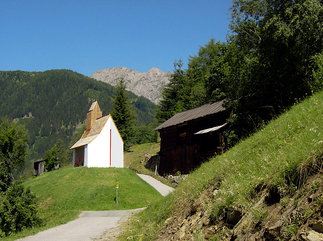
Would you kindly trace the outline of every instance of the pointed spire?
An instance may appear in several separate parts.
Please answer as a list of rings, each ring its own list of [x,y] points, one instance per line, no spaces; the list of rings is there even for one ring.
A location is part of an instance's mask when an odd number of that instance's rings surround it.
[[[86,122],[86,130],[89,131],[93,125],[96,119],[101,118],[102,116],[102,112],[97,101],[96,101],[94,102],[93,102],[88,112],[87,111]]]

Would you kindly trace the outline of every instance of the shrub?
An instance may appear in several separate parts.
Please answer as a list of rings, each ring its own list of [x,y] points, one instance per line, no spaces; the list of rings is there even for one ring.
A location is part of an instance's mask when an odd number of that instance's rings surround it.
[[[30,228],[41,225],[41,219],[37,215],[37,211],[36,198],[34,194],[30,192],[29,188],[25,189],[20,182],[16,182],[5,192],[3,197],[0,200],[0,237],[7,236],[14,233],[18,232],[26,228]]]

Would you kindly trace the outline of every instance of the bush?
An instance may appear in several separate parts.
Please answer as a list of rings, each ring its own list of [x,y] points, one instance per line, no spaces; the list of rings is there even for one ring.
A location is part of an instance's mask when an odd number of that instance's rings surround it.
[[[37,211],[36,198],[34,194],[30,192],[29,188],[25,189],[23,185],[19,182],[16,182],[8,189],[0,199],[0,237],[8,236],[9,235],[20,231],[26,228],[30,228],[41,225],[41,219],[37,215]]]
[[[57,153],[56,146],[54,146],[54,147],[46,152],[45,157],[45,165],[46,171],[49,171],[54,170],[55,164],[59,163],[58,162],[57,157]]]

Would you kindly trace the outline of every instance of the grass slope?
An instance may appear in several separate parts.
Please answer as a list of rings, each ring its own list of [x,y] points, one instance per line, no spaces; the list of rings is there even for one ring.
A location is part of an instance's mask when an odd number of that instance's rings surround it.
[[[130,152],[126,152],[124,156],[124,158],[125,166],[129,167],[129,168],[138,172],[142,174],[145,174],[150,175],[154,173],[144,167],[145,161],[145,155],[147,154],[151,156],[157,155],[160,149],[160,143],[144,143],[146,144],[135,145],[130,148]]]
[[[249,212],[256,201],[256,191],[258,187],[265,188],[282,188],[292,191],[298,188],[305,180],[315,163],[322,158],[323,148],[323,91],[298,104],[294,105],[291,109],[270,123],[264,128],[225,153],[212,159],[193,172],[175,191],[164,199],[151,205],[145,210],[133,218],[128,229],[120,238],[125,240],[130,237],[134,239],[147,240],[152,240],[163,234],[160,229],[165,228],[165,220],[171,218],[174,223],[181,216],[185,217],[190,214],[186,210],[193,210],[192,206],[205,190],[209,188],[218,190],[212,194],[212,200],[203,207],[204,214],[215,224],[221,217],[226,210],[239,209],[243,214]],[[174,226],[176,231],[178,226]]]
[[[39,231],[62,224],[77,218],[81,211],[114,210],[122,210],[139,208],[148,206],[151,202],[155,202],[163,197],[155,189],[145,182],[129,169],[125,168],[88,168],[84,167],[74,168],[69,167],[46,173],[24,182],[25,187],[30,187],[32,192],[37,196],[40,206],[39,215],[44,221],[45,225],[39,229],[29,230],[8,239],[13,240],[16,238],[30,235]],[[118,196],[118,207],[115,202],[116,192],[116,179],[119,183]]]
[[[156,179],[167,185],[172,186],[172,181],[164,178],[158,175],[159,174],[155,175],[155,172],[146,168],[145,165],[146,165],[147,157],[152,156],[150,157],[157,155],[160,149],[160,143],[144,143],[146,144],[135,145],[130,148],[130,152],[125,153],[124,158],[125,166],[138,173],[152,176]]]

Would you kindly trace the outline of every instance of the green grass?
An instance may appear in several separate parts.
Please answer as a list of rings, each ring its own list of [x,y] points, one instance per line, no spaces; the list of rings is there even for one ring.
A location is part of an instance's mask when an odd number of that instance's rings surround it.
[[[160,143],[147,143],[139,145],[135,145],[131,147],[129,152],[125,153],[124,157],[125,165],[126,166],[130,168],[139,172],[140,173],[149,175],[153,173],[154,172],[150,171],[144,167],[143,162],[145,159],[145,154],[148,153],[152,156],[157,155],[157,151],[158,153],[160,149]]]
[[[14,240],[18,238],[34,234],[41,230],[47,229],[67,222],[77,218],[81,211],[116,210],[122,210],[146,207],[151,203],[161,199],[162,197],[155,189],[141,179],[132,171],[126,168],[91,168],[83,167],[75,168],[67,167],[55,171],[49,172],[23,182],[26,187],[30,187],[32,192],[36,195],[40,206],[39,211],[39,215],[44,221],[44,226],[40,228],[29,230],[8,238],[5,240]],[[115,202],[116,192],[116,179],[119,183],[118,194],[118,207]]]
[[[159,174],[155,175],[154,172],[144,167],[145,154],[149,154],[152,156],[157,155],[157,154],[160,150],[160,143],[144,143],[146,144],[135,145],[131,147],[129,152],[125,153],[124,158],[125,162],[125,166],[139,173],[149,175],[160,181],[165,184],[171,186],[172,181],[164,178],[158,175]]]
[[[185,204],[194,202],[205,188],[217,185],[219,190],[209,206],[213,217],[217,217],[224,209],[238,208],[244,213],[251,211],[252,204],[256,201],[256,187],[280,187],[294,190],[301,184],[322,158],[323,150],[323,92],[321,92],[294,106],[290,110],[271,122],[264,128],[240,143],[222,155],[212,159],[190,174],[188,178],[180,184],[173,194],[164,200],[154,204],[133,218],[128,229],[132,230],[123,234],[120,238],[125,239],[131,235],[134,239],[153,240],[167,218],[172,216],[175,210],[185,210]]]

